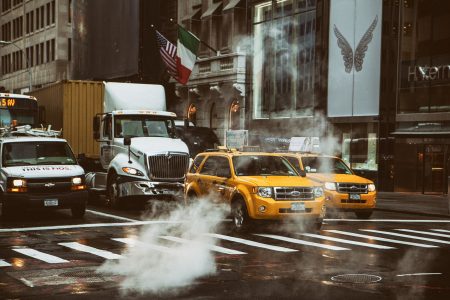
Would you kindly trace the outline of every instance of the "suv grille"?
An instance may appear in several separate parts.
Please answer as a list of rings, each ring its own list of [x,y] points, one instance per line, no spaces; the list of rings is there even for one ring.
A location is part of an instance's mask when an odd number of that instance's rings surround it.
[[[314,200],[314,197],[313,188],[309,187],[275,187],[274,190],[275,196],[275,200],[282,200],[280,201],[287,200]]]
[[[177,153],[169,152],[166,154],[161,154],[153,155],[148,157],[148,162],[150,173],[150,178],[153,180],[171,180],[176,181],[183,180],[189,164],[189,158],[188,154],[184,153]]]
[[[368,192],[368,188],[367,184],[349,183],[337,183],[337,189],[339,193],[352,193],[365,194]]]
[[[35,178],[27,179],[27,185],[29,193],[56,193],[67,192],[71,191],[72,181],[72,177],[58,177],[54,178]]]

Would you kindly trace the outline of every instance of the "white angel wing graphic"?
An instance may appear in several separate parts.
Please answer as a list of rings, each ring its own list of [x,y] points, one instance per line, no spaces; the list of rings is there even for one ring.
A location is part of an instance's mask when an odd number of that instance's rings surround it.
[[[337,38],[337,42],[338,46],[341,50],[341,53],[343,57],[345,69],[346,72],[349,73],[351,72],[353,65],[353,51],[350,45],[346,39],[343,35],[339,30],[335,24],[334,26],[334,31],[335,35]]]
[[[354,64],[355,68],[358,72],[362,70],[363,60],[365,56],[365,54],[368,49],[368,45],[372,40],[373,36],[373,32],[377,24],[378,18],[378,16],[376,16],[372,23],[367,30],[361,39],[355,51],[354,58]]]
[[[358,44],[354,54],[352,49],[350,45],[346,39],[343,35],[339,30],[335,24],[334,27],[334,32],[337,39],[337,46],[341,49],[341,53],[343,57],[345,69],[347,73],[351,72],[353,65],[354,65],[357,72],[361,71],[365,54],[368,49],[368,45],[372,40],[374,31],[376,27],[378,21],[378,17],[377,15],[363,36]]]

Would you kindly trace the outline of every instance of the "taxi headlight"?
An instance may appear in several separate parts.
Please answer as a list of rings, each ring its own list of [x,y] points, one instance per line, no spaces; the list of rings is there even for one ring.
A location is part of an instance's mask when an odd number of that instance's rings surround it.
[[[81,185],[82,183],[83,182],[81,177],[73,177],[72,180],[72,185]]]
[[[368,187],[368,191],[370,192],[374,192],[376,189],[375,184],[371,183],[373,184],[369,184]]]
[[[144,174],[140,171],[134,168],[127,167],[123,167],[122,169],[125,173],[136,176],[144,176]]]
[[[324,195],[322,187],[314,187],[314,197],[317,198],[322,197]]]
[[[271,187],[258,187],[257,192],[258,195],[265,198],[269,198],[272,197],[273,192]]]
[[[336,183],[334,182],[325,182],[324,187],[325,189],[335,191],[336,189]]]
[[[12,182],[12,186],[15,187],[25,187],[26,185],[26,180],[22,179],[14,179]]]

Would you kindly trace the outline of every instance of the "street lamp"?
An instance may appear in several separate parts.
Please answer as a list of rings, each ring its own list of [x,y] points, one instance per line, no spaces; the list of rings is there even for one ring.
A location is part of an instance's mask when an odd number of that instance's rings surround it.
[[[31,67],[28,56],[26,55],[25,55],[27,66],[28,64],[29,82],[29,92],[31,92],[32,86],[32,72]],[[10,45],[10,44],[14,46],[18,49],[19,49],[22,54],[23,54],[24,50],[15,43],[11,41],[6,41],[0,40],[0,45]]]

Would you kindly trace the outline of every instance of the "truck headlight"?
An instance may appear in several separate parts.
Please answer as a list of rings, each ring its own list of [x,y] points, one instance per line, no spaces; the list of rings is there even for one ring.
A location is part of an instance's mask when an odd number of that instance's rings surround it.
[[[368,191],[370,192],[374,192],[376,189],[375,184],[371,183],[372,184],[368,184]]]
[[[257,190],[257,194],[261,197],[267,198],[271,198],[273,193],[271,187],[258,187]]]
[[[122,170],[123,171],[128,174],[136,176],[144,176],[144,174],[139,170],[134,168],[128,167],[123,167]]]
[[[84,179],[81,177],[73,177],[71,181],[72,183],[72,185],[71,190],[75,191],[82,190],[86,189],[86,185],[84,183]]]
[[[317,198],[322,197],[324,194],[322,187],[314,187],[313,193],[314,191],[314,197]]]
[[[12,186],[15,187],[25,187],[26,185],[26,180],[22,179],[16,179],[12,180]]]
[[[325,182],[324,187],[325,189],[335,191],[336,189],[336,183],[334,182]]]
[[[10,192],[27,192],[27,182],[25,179],[15,178],[9,178],[7,181],[7,191]]]
[[[81,185],[82,183],[82,178],[80,177],[73,177],[72,180],[72,185]]]

